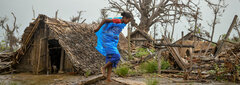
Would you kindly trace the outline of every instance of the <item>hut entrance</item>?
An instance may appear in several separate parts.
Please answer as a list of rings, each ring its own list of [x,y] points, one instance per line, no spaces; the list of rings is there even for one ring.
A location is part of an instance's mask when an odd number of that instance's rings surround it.
[[[61,53],[62,48],[61,47],[59,43],[58,44],[58,40],[53,39],[51,40],[48,41],[49,46],[48,44],[49,52],[51,66],[51,70],[52,68],[51,73],[57,73],[59,71],[60,67]]]

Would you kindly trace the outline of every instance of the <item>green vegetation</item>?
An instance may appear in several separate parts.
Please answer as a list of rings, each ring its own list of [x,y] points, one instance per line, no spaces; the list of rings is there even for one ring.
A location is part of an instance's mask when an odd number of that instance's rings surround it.
[[[236,43],[240,41],[240,38],[236,36],[231,37],[233,38],[227,38],[227,41],[235,42]],[[221,37],[220,41],[221,40],[223,40],[225,38],[226,34],[222,34]]]
[[[0,81],[0,85],[16,85],[18,84],[14,82],[10,82]]]
[[[133,66],[128,66],[133,64],[126,63],[124,64],[120,64],[115,70],[114,68],[114,73],[122,77],[131,76],[144,74],[142,73],[157,73],[158,69],[158,62],[155,58],[154,60],[149,60],[140,64],[140,65],[135,68],[131,69],[133,68],[129,68]],[[135,56],[136,58],[141,57],[142,57],[146,56],[150,54],[149,52],[150,50],[153,54],[155,51],[154,49],[150,49],[149,51],[145,48],[139,48],[138,47],[137,52]],[[164,59],[161,59],[161,69],[164,70],[169,69],[170,65],[171,66],[169,62]]]
[[[211,75],[217,74],[216,73],[216,71],[214,70],[210,70],[206,72]]]
[[[156,79],[150,78],[151,79],[147,79],[147,85],[157,85],[159,83]]]
[[[161,59],[161,68],[162,70],[166,70],[167,69],[171,66],[169,62],[163,59]]]
[[[0,52],[4,51],[5,49],[6,51],[6,43],[3,39],[0,43]]]
[[[140,67],[142,71],[148,73],[152,73],[157,72],[158,68],[158,64],[156,60],[154,60],[147,62],[143,63]]]
[[[10,85],[17,85],[17,83],[11,82]]]
[[[156,60],[152,60],[147,62],[146,62],[141,65],[140,67],[142,71],[148,73],[152,73],[157,72],[158,68],[158,62]],[[164,60],[165,59],[161,59],[161,69],[164,70],[168,69],[170,67],[170,63],[169,62]]]
[[[147,48],[137,48],[137,51],[135,56],[137,57],[141,57],[146,56],[150,54],[147,50]],[[149,48],[150,52],[154,53],[156,51],[154,49],[150,49]]]
[[[128,76],[126,75],[130,72],[129,71],[130,68],[128,66],[124,65],[117,67],[114,71],[116,74],[122,77]]]
[[[238,65],[236,65],[237,71],[240,75],[240,66]]]
[[[223,72],[227,69],[223,68],[219,68],[219,67],[215,62],[214,67],[214,68],[216,72],[215,71],[216,76],[215,80],[219,81],[226,80],[224,76],[226,74],[217,74]],[[220,66],[223,67],[225,65]]]
[[[128,76],[132,76],[136,75],[141,74],[141,72],[137,72],[137,70],[135,70],[129,69],[128,74]]]
[[[87,77],[91,74],[91,71],[89,70],[85,72],[84,76]]]

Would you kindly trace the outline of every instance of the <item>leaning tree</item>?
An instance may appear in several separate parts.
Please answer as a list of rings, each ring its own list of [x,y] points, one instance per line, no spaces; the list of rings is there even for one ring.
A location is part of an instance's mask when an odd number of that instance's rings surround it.
[[[132,26],[136,28],[144,31],[147,32],[150,30],[150,27],[159,22],[164,23],[168,23],[172,26],[174,27],[176,20],[180,20],[180,17],[183,16],[189,16],[193,15],[197,9],[198,8],[196,3],[191,0],[108,0],[110,4],[110,6],[106,8],[108,10],[112,12],[119,12],[117,13],[124,11],[130,12],[130,14],[134,16],[134,19],[132,19],[131,24]]]

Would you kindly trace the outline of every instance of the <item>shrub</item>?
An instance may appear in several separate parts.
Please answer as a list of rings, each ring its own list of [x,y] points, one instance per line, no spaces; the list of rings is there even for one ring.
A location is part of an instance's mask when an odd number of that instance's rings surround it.
[[[156,60],[152,60],[144,63],[140,66],[141,70],[142,70],[147,73],[153,73],[158,71],[158,62]],[[170,63],[169,62],[164,60],[163,58],[161,61],[161,70],[165,70],[169,68],[170,67]]]
[[[164,70],[168,69],[170,67],[170,63],[169,62],[164,60],[165,59],[161,59],[161,69]]]
[[[149,53],[146,48],[138,48],[136,53],[136,57],[140,57],[144,56],[149,55]]]
[[[122,77],[123,77],[127,76],[129,69],[129,67],[127,66],[121,66],[117,67],[114,71],[116,74]]]
[[[158,66],[157,61],[153,60],[148,62],[143,63],[140,67],[144,72],[148,73],[152,73],[157,72],[158,68]]]

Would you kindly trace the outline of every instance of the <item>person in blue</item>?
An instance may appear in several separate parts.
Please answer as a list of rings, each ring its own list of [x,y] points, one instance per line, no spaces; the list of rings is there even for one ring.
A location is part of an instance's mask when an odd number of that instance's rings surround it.
[[[107,69],[107,80],[105,81],[111,82],[110,76],[111,77],[112,68],[117,66],[117,65],[120,60],[120,54],[117,48],[117,46],[119,39],[119,35],[126,25],[128,23],[129,23],[132,18],[132,17],[129,12],[124,12],[120,14],[123,17],[119,17],[112,19],[104,19],[97,28],[97,29],[94,30],[98,38],[97,43],[96,49],[103,55],[106,56],[106,63],[102,68],[101,66],[101,71],[104,76],[106,76],[105,73]]]

